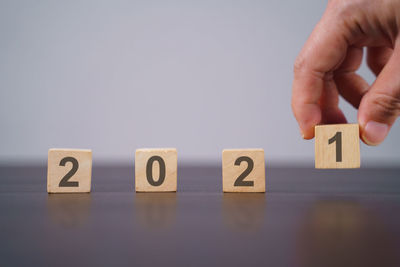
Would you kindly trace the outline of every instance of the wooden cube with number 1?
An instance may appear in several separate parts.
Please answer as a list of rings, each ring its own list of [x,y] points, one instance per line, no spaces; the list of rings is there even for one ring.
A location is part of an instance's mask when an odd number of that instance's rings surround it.
[[[222,164],[223,186],[223,192],[265,192],[265,170],[264,149],[224,149],[222,155]]]
[[[48,193],[87,193],[91,191],[92,155],[91,150],[78,149],[50,149],[48,153],[47,189]]]
[[[360,168],[360,153],[359,124],[335,124],[333,125],[319,125],[315,127],[315,168],[323,169],[346,168]]]

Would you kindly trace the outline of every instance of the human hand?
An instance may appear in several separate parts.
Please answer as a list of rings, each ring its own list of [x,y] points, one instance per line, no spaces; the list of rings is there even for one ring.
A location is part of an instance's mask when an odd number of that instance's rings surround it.
[[[318,124],[339,123],[346,123],[346,118],[338,106],[339,94],[356,108],[358,108],[358,119],[361,138],[366,144],[377,145],[383,141],[400,113],[400,0],[330,0],[322,18],[316,26],[296,60],[294,68],[294,76],[292,96],[292,108],[304,139],[310,139],[314,137],[314,126]],[[377,77],[371,86],[361,77],[356,72],[362,62],[363,52],[363,47],[367,47],[367,64]]]

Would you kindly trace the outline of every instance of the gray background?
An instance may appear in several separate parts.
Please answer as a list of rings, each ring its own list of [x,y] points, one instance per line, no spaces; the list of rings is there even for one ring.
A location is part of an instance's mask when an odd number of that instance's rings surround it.
[[[46,162],[48,149],[53,147],[92,148],[95,162],[127,162],[133,160],[134,150],[141,147],[177,147],[180,162],[201,163],[219,161],[222,148],[264,147],[267,162],[287,164],[313,164],[315,142],[302,140],[290,107],[293,61],[325,8],[326,1],[315,0],[303,1],[228,1],[222,0],[182,1],[8,1],[0,0],[0,162]],[[364,165],[399,164],[400,126],[397,122],[385,142],[378,147],[362,146],[362,160]],[[342,105],[350,122],[356,122],[356,111],[342,100]],[[374,78],[364,65],[360,72],[370,81]]]

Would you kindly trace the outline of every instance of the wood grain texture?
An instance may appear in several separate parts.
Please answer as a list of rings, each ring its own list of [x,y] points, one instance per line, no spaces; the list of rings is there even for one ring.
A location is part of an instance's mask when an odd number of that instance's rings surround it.
[[[136,192],[177,192],[177,150],[173,148],[167,148],[165,149],[137,149],[135,155],[135,188]],[[147,169],[149,161],[152,157],[160,157],[164,161],[165,165],[165,177],[163,182],[158,185],[154,185],[150,184],[147,173]],[[156,160],[152,162],[151,167],[152,177],[154,182],[159,183],[160,179],[161,170],[159,161]]]
[[[334,125],[319,125],[315,127],[315,168],[322,169],[352,168],[360,168],[360,149],[359,128],[359,124],[336,124]],[[329,139],[335,136],[336,132],[341,132],[342,146],[342,157],[341,161],[337,161],[336,150],[336,142],[329,143]]]
[[[92,156],[91,150],[81,149],[50,149],[48,152],[48,161],[47,184],[47,189],[48,193],[87,193],[91,191]],[[78,186],[70,187],[72,186],[60,186],[61,180],[70,172],[73,167],[73,163],[68,161],[62,167],[61,161],[67,157],[71,157],[75,159],[78,163],[78,167],[75,173],[68,180],[68,182],[78,182]]]
[[[223,192],[265,192],[265,170],[264,149],[225,149],[222,153],[222,164]],[[251,158],[254,164],[253,168],[249,174],[243,179],[243,182],[248,182],[252,181],[254,185],[248,186],[235,186],[235,183],[240,175],[248,169],[248,162],[244,161],[241,161],[240,164],[235,164],[237,160],[242,157],[246,157]]]

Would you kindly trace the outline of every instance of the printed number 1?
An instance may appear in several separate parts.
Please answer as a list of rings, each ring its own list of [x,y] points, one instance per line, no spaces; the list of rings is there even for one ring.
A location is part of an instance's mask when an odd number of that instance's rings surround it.
[[[332,143],[336,142],[336,162],[342,162],[342,132],[336,132],[336,133],[333,137],[329,139],[328,144],[332,144]]]

